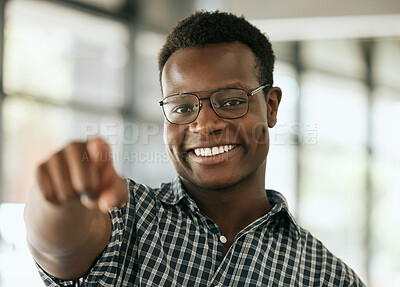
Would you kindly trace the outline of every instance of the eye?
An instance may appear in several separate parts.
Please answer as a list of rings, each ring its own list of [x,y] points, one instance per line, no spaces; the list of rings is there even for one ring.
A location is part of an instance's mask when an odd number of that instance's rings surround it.
[[[181,114],[193,112],[193,106],[189,105],[182,105],[175,107],[172,111],[172,113],[176,113]]]
[[[220,104],[220,108],[228,108],[237,106],[243,104],[244,104],[247,102],[243,99],[238,99],[240,98],[234,99],[236,98],[231,98],[226,100]]]

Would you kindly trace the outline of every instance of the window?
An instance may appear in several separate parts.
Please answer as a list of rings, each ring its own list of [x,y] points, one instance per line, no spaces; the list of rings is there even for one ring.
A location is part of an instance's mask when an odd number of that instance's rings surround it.
[[[0,196],[2,204],[0,206],[0,287],[23,286],[43,286],[26,245],[22,215],[24,202],[32,185],[35,167],[53,151],[72,140],[84,140],[91,136],[103,135],[111,144],[114,154],[122,154],[124,142],[117,138],[124,127],[124,118],[130,108],[125,106],[128,73],[130,33],[129,28],[124,22],[88,13],[49,1],[34,1],[12,0],[6,2],[5,17],[5,26],[0,28],[4,33],[3,91],[4,95],[2,103],[2,151]],[[123,160],[114,160],[118,172],[123,172]]]
[[[304,72],[302,83],[302,94],[301,110],[302,118],[305,123],[316,123],[318,138],[317,144],[304,146],[301,149],[300,165],[301,173],[299,192],[299,219],[304,227],[310,230],[335,254],[340,257],[357,271],[360,276],[365,276],[364,265],[364,251],[363,247],[365,219],[365,204],[366,200],[365,187],[367,156],[366,150],[367,130],[367,90],[361,83],[343,78],[334,77],[314,72]]]
[[[373,152],[371,161],[372,175],[372,192],[371,241],[371,263],[370,270],[371,286],[395,286],[399,284],[400,280],[400,248],[398,242],[400,242],[400,231],[398,227],[400,224],[400,211],[399,207],[400,193],[400,153],[398,148],[400,145],[400,135],[398,132],[398,126],[400,122],[400,101],[399,92],[394,89],[383,88],[384,87],[377,87],[374,92],[373,123]],[[397,56],[400,56],[399,50]]]
[[[4,134],[3,187],[3,202],[24,202],[33,182],[33,171],[39,160],[45,158],[49,150],[54,150],[70,140],[84,139],[87,135],[86,126],[95,123],[98,130],[102,122],[121,126],[125,92],[125,75],[128,58],[127,47],[130,33],[124,24],[45,2],[35,1],[10,1],[6,8],[5,42],[4,55],[4,91],[7,96],[3,108]],[[117,150],[121,150],[122,146],[112,146]]]
[[[266,188],[278,190],[286,197],[291,211],[296,213],[297,207],[297,168],[296,164],[297,158],[297,138],[299,129],[305,129],[309,128],[297,125],[297,108],[299,97],[299,87],[296,79],[297,75],[293,67],[279,60],[276,64],[274,85],[280,87],[283,93],[278,112],[278,120],[276,126],[270,130],[270,148],[267,161]],[[312,132],[300,141],[306,144],[312,144],[313,138],[316,134]]]
[[[333,253],[340,257],[354,269],[369,286],[397,286],[400,281],[400,251],[399,247],[400,235],[397,228],[400,224],[399,202],[400,188],[400,155],[399,151],[400,95],[399,77],[400,49],[398,38],[381,38],[371,40],[357,39],[339,40],[319,40],[294,43],[290,42],[273,43],[278,58],[276,75],[280,75],[280,65],[287,67],[286,71],[292,71],[290,77],[299,87],[295,93],[281,79],[277,79],[277,86],[282,85],[283,95],[281,108],[289,112],[291,119],[299,127],[295,133],[300,139],[297,145],[293,145],[295,157],[290,151],[283,149],[274,154],[276,147],[272,144],[267,177],[271,176],[275,188],[285,193],[288,186],[296,186],[295,202],[297,218],[300,224],[322,241]],[[299,97],[294,107],[288,110],[285,101],[289,98]],[[279,176],[288,171],[291,175],[294,166],[296,178],[289,176],[286,183]],[[277,127],[272,133],[271,139],[280,138]],[[311,143],[303,140],[309,137],[311,131],[316,132]],[[278,163],[279,171],[275,175],[273,169]],[[280,118],[278,112],[278,123],[288,120]],[[370,54],[365,53],[366,48],[370,50]]]

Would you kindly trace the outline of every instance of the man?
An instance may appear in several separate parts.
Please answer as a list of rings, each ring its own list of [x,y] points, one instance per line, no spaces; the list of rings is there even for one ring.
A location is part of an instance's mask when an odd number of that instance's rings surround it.
[[[164,139],[170,158],[178,174],[174,181],[154,189],[120,177],[114,171],[108,145],[101,139],[90,140],[86,143],[72,143],[53,155],[37,168],[37,183],[30,195],[25,211],[29,247],[38,265],[43,279],[47,286],[341,286],[365,286],[355,273],[339,259],[334,256],[308,232],[297,225],[282,195],[275,191],[265,189],[266,160],[269,148],[268,128],[275,126],[282,91],[273,85],[274,55],[269,41],[260,31],[245,20],[230,14],[217,12],[198,12],[179,22],[169,35],[159,57],[160,79],[163,96],[161,104],[165,117]]]

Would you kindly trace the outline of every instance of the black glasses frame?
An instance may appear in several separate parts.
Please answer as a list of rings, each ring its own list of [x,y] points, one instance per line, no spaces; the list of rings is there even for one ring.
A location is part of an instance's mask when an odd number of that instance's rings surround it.
[[[197,119],[201,109],[202,105],[201,100],[206,100],[206,99],[210,100],[213,94],[220,91],[233,89],[234,90],[241,90],[245,92],[248,97],[250,97],[258,93],[267,87],[270,87],[270,84],[265,84],[261,86],[249,92],[248,93],[245,89],[239,88],[227,88],[214,90],[202,91],[191,93],[178,93],[170,95],[165,98],[159,102],[159,104],[162,108],[164,116],[169,123],[180,125],[189,124],[193,122]],[[188,122],[180,123],[172,122],[170,121],[165,113],[164,106],[164,101],[171,97],[178,96],[180,95],[191,95],[195,96],[198,100],[199,106],[196,117],[192,120]],[[213,110],[220,118],[229,119],[234,119],[239,118],[244,116],[248,113],[249,107],[249,101],[247,101],[247,108],[246,112],[242,115],[234,117],[224,117],[218,114],[213,104],[211,104],[211,106]],[[206,93],[206,92],[211,93],[210,97],[200,98],[195,94],[202,93]]]

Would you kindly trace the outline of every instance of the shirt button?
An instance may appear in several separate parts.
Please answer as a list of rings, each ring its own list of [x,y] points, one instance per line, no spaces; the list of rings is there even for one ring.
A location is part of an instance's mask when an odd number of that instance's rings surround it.
[[[223,235],[221,235],[219,239],[220,239],[220,240],[224,245],[227,241],[227,238]]]

